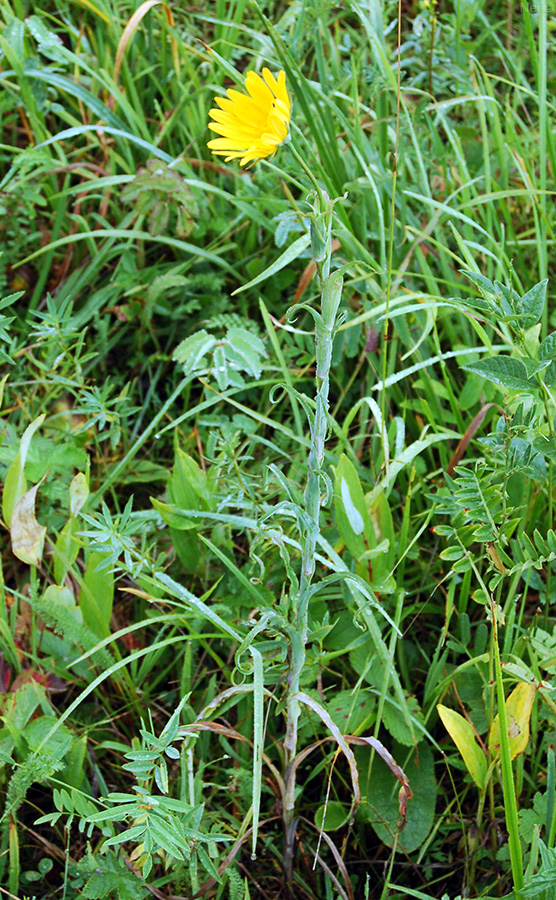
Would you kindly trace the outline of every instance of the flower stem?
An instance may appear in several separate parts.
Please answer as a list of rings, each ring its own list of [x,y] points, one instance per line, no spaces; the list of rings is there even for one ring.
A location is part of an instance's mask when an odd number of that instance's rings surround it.
[[[285,835],[284,865],[287,878],[290,884],[293,876],[293,855],[296,821],[294,816],[298,733],[300,680],[306,663],[306,646],[308,637],[310,589],[315,570],[315,554],[320,531],[319,523],[321,500],[320,481],[328,430],[329,378],[336,317],[341,295],[342,279],[336,272],[330,277],[331,235],[333,203],[312,178],[318,190],[314,206],[316,223],[320,219],[325,222],[324,236],[321,229],[312,241],[313,246],[321,249],[314,256],[321,284],[321,313],[315,313],[316,381],[315,413],[311,428],[311,441],[307,467],[307,478],[304,495],[301,536],[301,570],[298,589],[292,600],[290,611],[290,661],[288,680],[286,712],[284,817]],[[298,157],[304,168],[304,162]]]

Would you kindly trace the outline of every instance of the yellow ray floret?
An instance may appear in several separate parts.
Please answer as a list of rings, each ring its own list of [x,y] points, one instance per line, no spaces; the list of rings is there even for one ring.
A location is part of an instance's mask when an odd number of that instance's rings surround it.
[[[209,115],[214,121],[209,123],[209,129],[222,136],[208,142],[207,147],[216,155],[224,156],[226,162],[239,157],[241,166],[273,155],[276,150],[288,137],[291,112],[291,104],[286,85],[285,72],[280,70],[276,79],[268,68],[262,68],[262,77],[254,72],[249,72],[245,79],[246,94],[232,89],[227,90],[227,98],[214,98],[218,107],[210,110]]]

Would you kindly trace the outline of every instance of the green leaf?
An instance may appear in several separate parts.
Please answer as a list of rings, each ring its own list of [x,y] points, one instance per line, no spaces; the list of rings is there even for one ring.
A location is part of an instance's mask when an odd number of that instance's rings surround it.
[[[221,345],[217,345],[214,351],[213,358],[213,373],[215,376],[220,390],[224,391],[229,383],[229,376],[228,361],[224,347]]]
[[[216,344],[216,338],[204,330],[201,330],[182,341],[175,350],[172,358],[179,363],[183,364],[185,374],[189,374],[202,369],[206,368],[206,362],[204,358],[213,348]]]
[[[369,797],[363,799],[358,812],[365,822],[371,824],[379,839],[392,848],[397,834],[397,852],[411,853],[421,846],[429,834],[434,822],[437,787],[434,772],[434,758],[429,745],[423,742],[410,750],[394,742],[391,751],[395,759],[403,768],[414,795],[407,803],[407,822],[404,828],[398,832],[399,812],[398,792],[400,784],[382,759],[374,757]],[[356,754],[360,771],[367,771],[369,750],[356,748]]]
[[[157,201],[151,213],[148,223],[148,231],[151,236],[157,236],[162,234],[167,229],[169,221],[170,211],[169,205],[163,201]]]
[[[545,279],[538,283],[520,299],[518,300],[517,307],[519,314],[523,316],[522,324],[524,328],[529,328],[535,325],[541,318],[546,302],[548,279]]]
[[[390,734],[398,743],[408,747],[415,747],[415,740],[420,741],[424,739],[425,722],[417,700],[414,696],[408,694],[406,698],[407,707],[411,715],[411,719],[421,725],[423,730],[418,729],[414,729],[412,733],[404,718],[400,713],[400,709],[395,701],[389,698],[384,706],[383,713],[383,724]]]
[[[374,547],[376,543],[375,537],[364,494],[357,471],[346,455],[341,454],[338,465],[334,470],[334,507],[338,529],[341,537],[354,559],[358,560],[365,552],[368,547]]]
[[[305,234],[299,238],[272,264],[256,277],[246,284],[232,292],[233,296],[254,286],[266,280],[288,265],[300,255],[310,244],[310,234]]]
[[[556,356],[556,331],[548,335],[541,343],[538,349],[538,357],[539,361],[550,360],[554,359]]]
[[[262,369],[261,360],[266,354],[264,345],[258,336],[245,329],[235,327],[228,329],[226,338],[229,342],[228,355],[231,360],[233,358],[230,350],[234,351],[238,358],[236,361],[244,371],[256,379],[260,378]]]
[[[114,574],[104,569],[96,571],[98,567],[106,560],[106,555],[98,551],[92,551],[89,556],[79,598],[79,607],[82,613],[85,625],[100,638],[106,638],[110,633],[110,622],[114,593]]]
[[[172,489],[173,499],[177,507],[183,509],[210,509],[212,504],[207,481],[207,476],[192,456],[177,447],[176,451],[172,476]]]
[[[480,273],[471,272],[466,270],[462,270],[462,274],[466,277],[477,287],[489,294],[493,296],[497,295],[497,290],[492,282]]]
[[[62,584],[69,570],[75,561],[77,557],[81,545],[79,540],[76,536],[79,529],[79,523],[75,517],[71,516],[65,524],[59,534],[54,549],[54,575],[57,585]]]
[[[359,689],[358,693],[351,690],[338,691],[326,706],[332,719],[343,734],[352,734],[360,730],[361,726],[368,720],[375,707],[375,699],[369,691]]]
[[[490,381],[512,390],[525,391],[532,393],[538,389],[536,382],[528,379],[526,368],[520,360],[506,356],[497,356],[484,359],[476,363],[463,366],[464,370],[477,374]]]
[[[336,830],[343,827],[349,819],[351,812],[350,806],[346,808],[340,801],[333,800],[319,806],[315,813],[315,824],[318,829],[328,832]]]

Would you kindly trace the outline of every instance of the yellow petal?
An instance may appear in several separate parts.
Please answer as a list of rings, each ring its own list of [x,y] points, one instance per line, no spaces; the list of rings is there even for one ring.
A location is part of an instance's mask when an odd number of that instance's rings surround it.
[[[276,78],[266,66],[262,71],[262,77],[253,71],[246,74],[245,81],[246,94],[234,89],[229,89],[225,98],[215,98],[216,108],[209,110],[209,116],[213,121],[209,123],[209,129],[222,137],[207,142],[207,147],[216,155],[226,155],[226,161],[240,157],[240,165],[245,166],[248,162],[266,158],[274,154],[278,146],[288,138],[291,109],[291,104],[286,85],[285,71],[280,71]]]

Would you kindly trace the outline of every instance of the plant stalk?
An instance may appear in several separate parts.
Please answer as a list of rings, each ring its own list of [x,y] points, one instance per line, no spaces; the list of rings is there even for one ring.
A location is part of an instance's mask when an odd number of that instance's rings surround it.
[[[311,228],[313,253],[321,288],[321,313],[315,312],[316,380],[315,413],[311,428],[311,440],[307,466],[308,470],[304,496],[301,535],[302,556],[299,586],[290,608],[290,663],[287,682],[285,754],[284,829],[284,867],[288,884],[292,884],[296,821],[295,813],[296,763],[300,706],[298,698],[301,679],[306,661],[306,646],[308,637],[310,589],[315,570],[315,554],[320,531],[319,520],[321,501],[321,473],[328,430],[329,378],[336,316],[341,296],[342,278],[335,273],[330,277],[331,243],[331,231],[333,212],[333,202],[311,177],[317,189],[314,207],[315,213]],[[305,166],[297,152],[293,151],[305,170]]]

